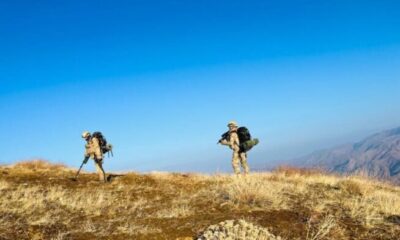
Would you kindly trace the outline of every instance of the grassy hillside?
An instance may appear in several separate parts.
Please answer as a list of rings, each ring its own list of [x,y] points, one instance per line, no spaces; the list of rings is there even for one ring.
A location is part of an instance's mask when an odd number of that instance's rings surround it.
[[[226,175],[207,176],[203,175],[164,173],[142,174],[131,173],[113,178],[111,182],[105,184],[97,182],[97,174],[83,174],[76,182],[71,180],[75,172],[60,165],[53,165],[40,161],[0,167],[0,239],[188,239],[192,239],[209,226],[227,220],[244,220],[248,223],[264,228],[274,235],[286,239],[397,239],[400,234],[400,188],[387,184],[354,177],[340,177],[316,172],[292,169],[282,169],[275,172],[258,173],[242,178]]]

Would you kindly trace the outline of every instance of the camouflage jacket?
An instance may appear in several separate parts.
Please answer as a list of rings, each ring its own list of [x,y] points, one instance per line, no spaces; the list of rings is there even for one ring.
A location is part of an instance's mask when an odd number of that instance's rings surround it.
[[[99,142],[99,141],[97,138],[93,137],[88,140],[86,145],[85,146],[85,157],[89,157],[93,159],[97,159],[99,160],[103,158],[103,156]]]

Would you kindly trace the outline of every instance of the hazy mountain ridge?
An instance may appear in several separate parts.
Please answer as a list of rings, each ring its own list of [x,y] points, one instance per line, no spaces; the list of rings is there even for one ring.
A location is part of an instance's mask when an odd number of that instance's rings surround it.
[[[356,174],[362,174],[367,176],[391,181],[396,183],[400,183],[400,127],[382,132],[373,135],[361,141],[354,144],[348,144],[333,148],[315,152],[307,156],[296,159],[292,162],[298,166],[323,168],[330,172],[334,172]]]

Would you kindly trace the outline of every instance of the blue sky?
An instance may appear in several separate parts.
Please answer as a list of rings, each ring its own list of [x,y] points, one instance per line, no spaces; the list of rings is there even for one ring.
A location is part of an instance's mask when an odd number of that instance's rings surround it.
[[[0,6],[0,138],[1,148],[0,163],[11,163],[22,159],[43,158],[79,167],[83,152],[83,142],[80,135],[83,130],[101,130],[115,146],[115,157],[106,161],[106,168],[115,171],[127,170],[216,171],[230,171],[230,151],[215,144],[229,120],[235,119],[241,124],[249,127],[253,135],[260,138],[261,144],[250,153],[250,166],[261,166],[305,154],[314,150],[357,140],[371,133],[400,125],[400,20],[400,4],[396,1],[292,1],[200,1],[196,3],[183,1],[34,1],[1,1]]]

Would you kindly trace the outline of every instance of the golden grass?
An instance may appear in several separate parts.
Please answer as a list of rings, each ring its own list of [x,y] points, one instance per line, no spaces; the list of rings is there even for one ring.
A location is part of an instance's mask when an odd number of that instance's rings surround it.
[[[330,215],[323,217],[323,219],[317,225],[313,225],[313,224],[310,218],[308,222],[307,223],[307,231],[306,240],[318,240],[323,239],[329,234],[332,229],[336,227],[336,220],[334,216]]]
[[[57,163],[58,164],[47,162],[49,161],[38,159],[34,160],[23,161],[19,162],[13,165],[13,168],[25,169],[32,170],[50,170],[54,171],[55,170],[60,170],[68,168],[63,164]]]
[[[190,237],[209,225],[228,219],[243,219],[268,228],[276,235],[289,239],[321,240],[326,239],[354,239],[393,239],[400,234],[400,225],[391,219],[400,218],[400,188],[389,184],[370,180],[356,176],[340,177],[320,172],[285,168],[274,172],[256,173],[243,177],[228,175],[217,175],[154,173],[144,175],[132,173],[116,178],[110,183],[104,184],[97,182],[96,174],[83,174],[77,183],[69,179],[74,173],[62,166],[53,166],[45,162],[25,163],[0,168],[0,223],[0,238],[9,239],[92,239],[96,238],[129,239],[170,239]]]

